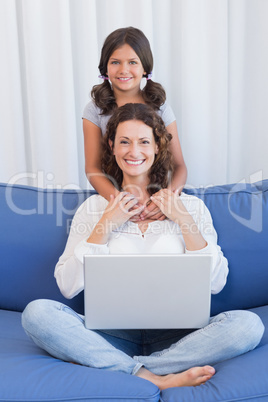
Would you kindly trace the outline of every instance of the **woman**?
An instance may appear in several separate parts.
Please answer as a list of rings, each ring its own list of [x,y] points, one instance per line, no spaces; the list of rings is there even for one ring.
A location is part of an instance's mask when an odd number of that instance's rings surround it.
[[[59,288],[65,297],[72,298],[84,288],[83,267],[83,255],[88,254],[103,254],[164,253],[168,254],[187,253],[209,253],[213,255],[212,283],[212,293],[219,293],[225,284],[228,272],[227,261],[217,243],[217,238],[209,212],[202,201],[195,197],[184,194],[180,196],[167,189],[169,173],[172,167],[172,163],[168,145],[171,137],[167,132],[162,119],[149,106],[142,104],[126,104],[115,111],[108,124],[103,154],[103,170],[112,180],[116,180],[122,190],[116,197],[112,196],[109,203],[99,195],[92,196],[83,203],[75,215],[66,247],[55,269],[55,275]],[[256,347],[263,334],[263,324],[258,316],[248,311],[234,311],[220,314],[210,320],[209,325],[199,330],[127,330],[93,331],[85,329],[83,317],[77,314],[68,307],[54,301],[40,300],[29,304],[23,314],[22,321],[26,331],[38,345],[55,357],[87,366],[123,372],[144,378],[154,383],[161,389],[177,386],[196,386],[204,383],[214,375],[215,371],[211,364],[242,354]],[[161,221],[146,220],[136,223],[129,221],[133,215],[140,212],[151,198],[168,219]]]

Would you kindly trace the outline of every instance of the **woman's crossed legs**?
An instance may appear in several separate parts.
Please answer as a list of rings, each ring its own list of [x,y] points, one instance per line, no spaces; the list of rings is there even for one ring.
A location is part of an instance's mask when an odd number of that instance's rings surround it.
[[[215,371],[211,365],[247,352],[255,348],[260,341],[263,334],[264,328],[260,319],[256,314],[246,311],[233,311],[222,313],[211,319],[209,325],[199,330],[193,331],[188,335],[171,344],[167,340],[166,347],[147,356],[142,355],[142,346],[136,335],[138,331],[112,331],[108,334],[98,331],[92,331],[85,328],[83,318],[68,307],[60,303],[49,300],[35,300],[28,305],[22,315],[22,323],[26,332],[36,344],[53,356],[62,360],[75,362],[86,366],[124,372],[129,374],[133,374],[151,381],[161,389],[177,386],[193,386],[202,384],[212,377]],[[128,337],[121,337],[125,333]]]

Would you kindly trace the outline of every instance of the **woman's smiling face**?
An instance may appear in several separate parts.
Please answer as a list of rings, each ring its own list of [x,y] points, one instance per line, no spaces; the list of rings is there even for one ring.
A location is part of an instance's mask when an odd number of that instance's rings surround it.
[[[148,173],[155,159],[155,154],[157,154],[158,150],[154,137],[152,128],[141,121],[137,120],[128,120],[130,121],[121,122],[117,127],[114,144],[110,143],[117,163],[121,169],[124,176],[135,177],[142,177],[140,176],[148,177]]]

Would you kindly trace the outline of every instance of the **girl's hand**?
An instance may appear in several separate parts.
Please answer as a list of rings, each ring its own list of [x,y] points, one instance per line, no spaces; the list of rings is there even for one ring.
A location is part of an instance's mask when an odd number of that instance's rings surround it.
[[[155,220],[162,220],[166,219],[166,217],[161,210],[154,202],[152,199],[146,204],[144,211],[140,214],[140,220],[152,219]]]
[[[122,192],[115,197],[112,194],[110,197],[110,201],[105,210],[103,216],[100,220],[104,220],[109,223],[118,227],[120,226],[129,220],[135,215],[139,215],[143,211],[144,207],[143,205],[137,206],[138,202],[137,198],[132,194],[126,192]]]
[[[183,221],[183,218],[189,215],[189,214],[181,200],[179,194],[178,196],[178,191],[173,192],[168,189],[163,189],[151,196],[151,199],[158,208],[162,211],[163,214],[171,220],[179,224]]]
[[[142,214],[145,208],[145,206],[139,202],[133,207],[133,210],[135,210],[135,215],[130,218],[129,220],[133,222],[138,222],[142,220],[141,217]],[[142,213],[140,213],[140,209],[138,208],[142,207]],[[137,211],[137,210],[139,210],[138,214]]]

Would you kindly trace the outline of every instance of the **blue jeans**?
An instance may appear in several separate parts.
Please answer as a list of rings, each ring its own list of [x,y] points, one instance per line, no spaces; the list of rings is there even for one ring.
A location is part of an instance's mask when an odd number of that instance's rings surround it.
[[[60,303],[49,300],[37,300],[32,302],[27,306],[22,315],[22,324],[26,332],[36,344],[53,356],[62,360],[75,362],[86,366],[124,372],[135,375],[142,366],[154,373],[160,375],[181,372],[195,366],[211,365],[247,352],[255,348],[261,340],[264,331],[264,327],[260,318],[254,313],[247,311],[231,311],[219,314],[211,319],[209,325],[199,330],[124,330],[94,331],[86,329],[84,325],[84,317],[76,313],[68,307]]]

